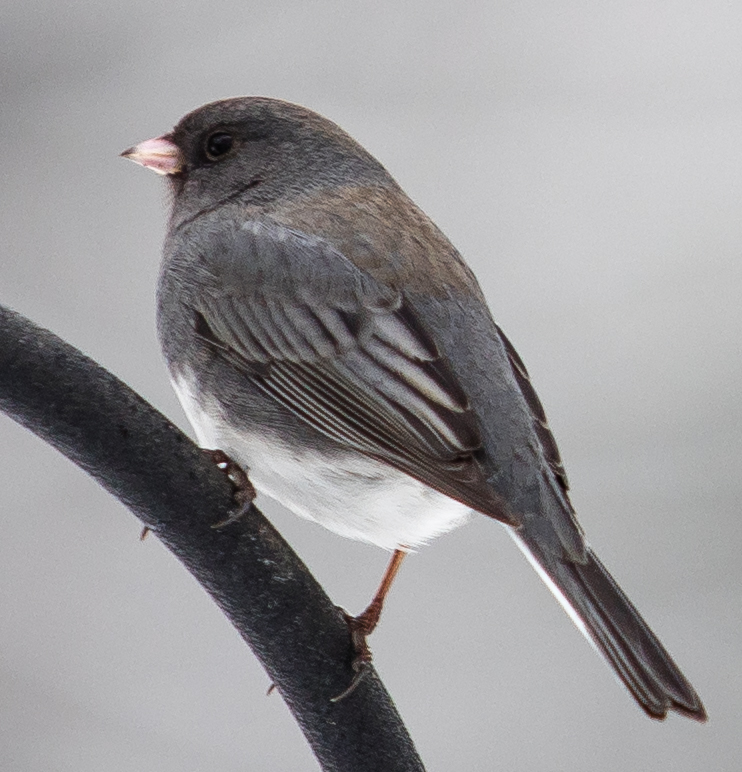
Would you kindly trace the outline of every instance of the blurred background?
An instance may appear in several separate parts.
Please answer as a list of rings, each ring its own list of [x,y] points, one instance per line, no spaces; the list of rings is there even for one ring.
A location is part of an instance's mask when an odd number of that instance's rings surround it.
[[[530,368],[565,458],[579,515],[592,543],[701,693],[711,718],[705,727],[674,716],[663,724],[648,720],[584,641],[501,529],[483,517],[425,548],[404,566],[372,643],[377,663],[430,772],[449,770],[738,770],[742,765],[742,566],[738,557],[742,533],[742,218],[742,5],[714,0],[665,2],[319,2],[51,2],[6,3],[0,26],[1,301],[48,327],[108,367],[186,429],[154,340],[154,292],[167,203],[162,180],[117,157],[124,147],[167,131],[187,111],[215,98],[256,93],[299,102],[335,120],[374,153],[459,247],[479,277],[494,313]],[[317,769],[315,760],[279,696],[265,697],[269,679],[214,604],[155,537],[139,543],[139,522],[78,469],[5,417],[0,415],[0,768],[13,771],[178,772]],[[360,612],[375,589],[388,556],[379,550],[341,539],[262,501],[266,511],[340,606]]]

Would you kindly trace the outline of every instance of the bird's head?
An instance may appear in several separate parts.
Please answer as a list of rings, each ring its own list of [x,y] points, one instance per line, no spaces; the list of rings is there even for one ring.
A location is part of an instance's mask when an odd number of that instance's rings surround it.
[[[260,97],[240,97],[209,103],[186,115],[170,133],[143,142],[125,151],[122,155],[169,178],[173,194],[173,224],[186,221],[229,201],[269,205],[285,197],[308,194],[323,188],[354,184],[394,184],[381,164],[336,124],[305,108],[283,101]]]

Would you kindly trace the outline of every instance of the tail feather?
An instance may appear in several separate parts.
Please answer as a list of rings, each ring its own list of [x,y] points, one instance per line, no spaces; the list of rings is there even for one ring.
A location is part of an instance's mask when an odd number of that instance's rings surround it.
[[[696,720],[706,721],[706,714],[699,697],[655,635],[597,557],[588,549],[585,564],[564,560],[547,551],[541,550],[536,542],[511,531],[518,544],[576,624],[612,666],[618,676],[648,715],[661,721],[671,709]]]

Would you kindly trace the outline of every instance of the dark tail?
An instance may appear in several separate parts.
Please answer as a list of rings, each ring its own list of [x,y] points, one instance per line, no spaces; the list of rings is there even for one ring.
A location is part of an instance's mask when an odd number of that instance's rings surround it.
[[[578,626],[602,653],[640,705],[650,717],[662,720],[670,709],[699,721],[706,721],[706,713],[699,697],[652,631],[597,557],[588,548],[586,564],[569,562],[544,551],[536,543],[513,532],[514,538],[547,584]]]

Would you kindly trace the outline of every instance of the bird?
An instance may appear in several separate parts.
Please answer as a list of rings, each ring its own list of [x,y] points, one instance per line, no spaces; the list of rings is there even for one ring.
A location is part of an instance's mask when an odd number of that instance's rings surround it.
[[[347,618],[355,651],[354,669],[361,674],[372,656],[365,640],[378,623],[386,594],[406,554],[480,513],[502,524],[571,618],[650,717],[663,720],[670,710],[703,722],[707,715],[698,694],[591,548],[577,520],[562,459],[525,364],[492,316],[476,277],[447,237],[410,199],[382,164],[334,122],[304,107],[274,98],[253,96],[224,99],[201,106],[183,117],[172,131],[129,148],[122,155],[166,177],[172,199],[157,291],[157,332],[174,388],[202,448],[213,450],[222,466],[246,470],[254,490],[340,535],[393,552],[377,594],[362,615]]]

